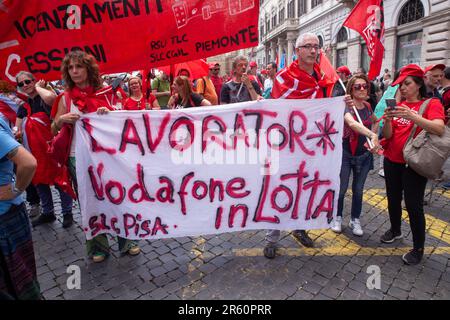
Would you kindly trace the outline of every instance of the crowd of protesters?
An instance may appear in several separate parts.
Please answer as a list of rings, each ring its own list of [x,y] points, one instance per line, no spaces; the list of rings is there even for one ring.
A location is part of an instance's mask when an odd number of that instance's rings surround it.
[[[352,176],[352,196],[349,225],[355,236],[362,236],[364,232],[360,223],[364,185],[369,172],[373,167],[374,155],[384,148],[384,157],[379,173],[385,177],[390,226],[379,240],[383,243],[391,243],[403,237],[401,229],[402,198],[410,219],[413,241],[413,249],[402,257],[405,264],[414,265],[421,261],[424,253],[425,235],[424,196],[427,180],[405,164],[402,149],[414,124],[432,134],[441,135],[450,115],[450,68],[440,64],[422,68],[416,65],[406,65],[393,75],[387,69],[376,81],[370,81],[363,70],[358,70],[352,74],[348,67],[342,66],[336,70],[341,81],[334,83],[323,81],[326,77],[318,63],[320,49],[319,40],[315,34],[306,33],[299,36],[295,44],[296,61],[278,72],[276,63],[270,61],[259,73],[257,64],[241,55],[233,60],[231,78],[225,81],[219,76],[220,63],[209,64],[209,73],[200,79],[191,79],[188,70],[180,70],[173,80],[163,73],[132,76],[127,79],[101,78],[99,67],[93,57],[81,51],[70,52],[61,63],[62,81],[52,86],[26,72],[17,74],[17,89],[2,81],[0,90],[0,153],[0,294],[13,299],[39,299],[40,295],[37,280],[29,217],[34,227],[56,220],[50,186],[54,185],[59,192],[64,229],[72,225],[72,204],[78,193],[75,169],[75,134],[71,128],[82,114],[93,112],[104,114],[114,110],[153,110],[198,107],[265,99],[319,99],[343,95],[346,104],[338,213],[330,228],[335,232],[342,233],[344,199]],[[99,235],[86,242],[87,253],[94,262],[102,262],[109,254],[109,244],[106,235]],[[63,146],[68,152],[58,166],[46,153],[46,141],[63,132],[68,132]],[[265,257],[275,259],[280,230],[269,230],[266,235]],[[118,237],[119,249],[123,254],[138,255],[140,251],[138,242]],[[314,242],[305,230],[294,230],[293,235],[304,246],[313,248]],[[25,190],[30,209],[28,214],[21,195]],[[417,113],[423,102],[428,104],[426,112],[421,116]],[[293,91],[288,88],[289,82],[298,84]],[[395,98],[395,106],[385,103]],[[449,183],[444,181],[443,188],[449,188]]]

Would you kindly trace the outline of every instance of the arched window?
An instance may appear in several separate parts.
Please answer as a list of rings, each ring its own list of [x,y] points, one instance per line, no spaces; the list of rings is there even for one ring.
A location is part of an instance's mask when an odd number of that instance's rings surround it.
[[[418,20],[424,17],[424,9],[423,5],[420,0],[410,0],[405,4],[400,13],[399,18],[398,25],[402,25],[408,23]]]
[[[322,36],[318,36],[319,41],[319,45],[322,49],[323,48],[324,42]]]
[[[337,67],[345,65],[347,65],[348,49],[341,44],[337,50],[336,51],[336,63]],[[337,39],[337,43],[341,43],[347,41],[348,39],[348,33],[346,28],[342,27],[339,31],[336,37]]]
[[[399,35],[397,39],[396,66],[397,70],[405,65],[413,63],[417,64],[421,64],[421,54],[423,33],[421,29],[411,33]],[[424,8],[420,0],[409,0],[402,8],[398,20],[398,25],[410,23],[418,20],[424,17]]]
[[[343,42],[348,40],[348,33],[345,27],[342,27],[339,31],[337,35],[337,40],[338,44],[339,42]]]

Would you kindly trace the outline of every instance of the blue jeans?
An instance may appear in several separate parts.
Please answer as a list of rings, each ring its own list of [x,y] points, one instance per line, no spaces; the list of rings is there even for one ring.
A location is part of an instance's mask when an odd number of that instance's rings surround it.
[[[373,169],[373,156],[370,152],[366,152],[360,156],[352,156],[351,153],[343,149],[343,155],[340,176],[340,189],[338,203],[338,210],[337,215],[342,217],[344,198],[348,188],[350,177],[350,173],[353,172],[352,193],[352,198],[351,219],[359,219],[362,208],[363,188],[369,171]]]
[[[43,215],[49,215],[54,213],[54,207],[52,193],[49,185],[42,184],[38,184],[36,187],[41,201],[42,211]],[[72,205],[73,201],[72,197],[63,191],[57,186],[56,187],[60,196],[61,202],[62,214],[64,215],[68,214],[72,214]]]

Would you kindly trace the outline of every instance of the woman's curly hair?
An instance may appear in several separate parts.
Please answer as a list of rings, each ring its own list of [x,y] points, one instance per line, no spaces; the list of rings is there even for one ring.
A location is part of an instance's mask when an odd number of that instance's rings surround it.
[[[69,65],[72,60],[79,62],[83,66],[87,68],[88,81],[90,86],[97,90],[103,87],[99,69],[98,65],[94,57],[91,55],[79,50],[69,52],[64,58],[62,62],[61,67],[62,77],[64,81],[67,88],[71,89],[75,87],[75,84],[71,78],[69,74]]]

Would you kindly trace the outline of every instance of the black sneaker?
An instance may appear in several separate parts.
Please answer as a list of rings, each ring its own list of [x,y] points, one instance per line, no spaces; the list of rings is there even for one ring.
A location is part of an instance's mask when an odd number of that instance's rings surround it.
[[[380,241],[384,243],[392,243],[396,240],[404,238],[403,237],[402,233],[394,233],[390,228],[385,234],[381,236]]]
[[[56,219],[55,215],[52,213],[50,214],[40,214],[37,218],[32,221],[32,226],[35,227],[42,224],[47,223],[49,223],[55,221]]]
[[[269,259],[274,259],[276,255],[276,248],[275,244],[269,243],[265,246],[263,253],[264,251],[264,256]]]
[[[64,215],[63,216],[63,222],[62,224],[63,228],[70,228],[68,227],[72,226],[73,222],[73,215],[71,214],[66,214]]]
[[[303,246],[310,248],[314,247],[314,243],[313,241],[308,235],[305,230],[295,230],[293,233],[294,238],[298,240]]]
[[[410,265],[415,265],[419,264],[422,259],[423,255],[423,249],[420,250],[414,249],[410,251],[402,256],[402,259],[405,264]]]

